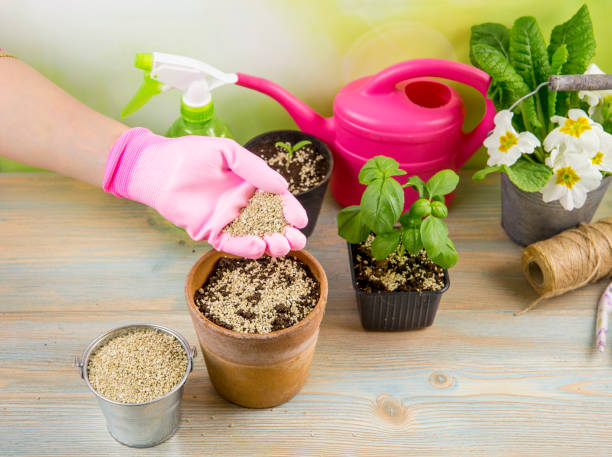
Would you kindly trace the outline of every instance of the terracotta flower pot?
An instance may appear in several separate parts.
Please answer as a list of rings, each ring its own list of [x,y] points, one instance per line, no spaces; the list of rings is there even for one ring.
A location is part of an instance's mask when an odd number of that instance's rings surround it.
[[[583,222],[590,222],[609,186],[612,180],[612,176],[608,176],[603,179],[599,187],[588,193],[586,201],[583,206],[572,211],[567,211],[560,205],[559,200],[547,203],[542,200],[542,194],[538,192],[526,192],[521,190],[512,183],[506,174],[501,173],[501,202],[502,214],[501,223],[502,227],[511,240],[520,245],[526,246],[535,242],[547,239],[567,229],[572,228]]]
[[[211,250],[202,256],[193,266],[187,277],[185,290],[187,303],[203,354],[211,381],[219,394],[228,401],[250,408],[266,408],[281,404],[289,400],[300,391],[306,379],[314,352],[327,299],[328,285],[324,270],[315,258],[305,251],[293,251],[289,254],[303,262],[320,284],[320,298],[312,312],[305,318],[291,327],[265,334],[253,334],[237,332],[220,327],[209,320],[202,314],[194,301],[194,294],[202,285],[214,269],[218,260],[222,257],[235,257],[228,254]]]

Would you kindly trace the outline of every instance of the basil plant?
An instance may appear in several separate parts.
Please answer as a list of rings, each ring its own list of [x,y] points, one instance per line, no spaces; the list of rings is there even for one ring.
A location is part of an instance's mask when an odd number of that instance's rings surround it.
[[[458,175],[452,170],[443,170],[435,174],[429,181],[425,182],[416,176],[410,177],[403,186],[393,177],[405,175],[406,171],[400,169],[397,160],[380,155],[371,159],[364,165],[359,174],[359,182],[367,186],[362,196],[360,204],[344,208],[337,214],[338,234],[350,243],[357,244],[364,242],[370,234],[374,234],[371,251],[374,259],[383,260],[396,251],[402,256],[406,251],[414,256],[424,249],[431,260],[442,268],[450,268],[456,264],[458,256],[453,243],[448,236],[448,229],[444,220],[447,216],[448,210],[444,202],[444,196],[454,191],[459,181]],[[419,193],[419,199],[413,203],[409,211],[402,213],[404,205],[404,187],[410,186]]]

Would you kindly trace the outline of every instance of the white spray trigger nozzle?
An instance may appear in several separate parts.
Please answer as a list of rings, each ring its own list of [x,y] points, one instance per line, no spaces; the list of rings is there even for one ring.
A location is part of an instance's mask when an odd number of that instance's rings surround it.
[[[169,54],[154,52],[151,72],[151,78],[164,84],[162,92],[175,87],[183,92],[183,102],[189,106],[197,107],[204,106],[211,101],[210,91],[223,85],[236,83],[238,79],[236,73],[225,73],[207,63],[187,57]]]

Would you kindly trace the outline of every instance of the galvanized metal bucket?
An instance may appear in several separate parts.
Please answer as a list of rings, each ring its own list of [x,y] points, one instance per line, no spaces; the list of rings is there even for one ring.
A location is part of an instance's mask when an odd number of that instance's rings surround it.
[[[90,389],[96,396],[106,420],[107,427],[111,435],[120,443],[128,446],[141,448],[154,446],[170,438],[176,430],[180,419],[180,406],[183,388],[188,376],[193,371],[193,360],[196,355],[196,346],[190,346],[184,337],[172,329],[152,324],[134,324],[116,328],[94,339],[85,350],[80,358],[75,356],[75,365],[79,370],[80,375]],[[106,399],[93,389],[89,381],[87,370],[90,356],[100,347],[111,339],[133,330],[142,328],[159,330],[176,338],[182,345],[186,353],[188,362],[185,375],[173,390],[164,396],[152,401],[144,403],[122,403]]]
[[[568,211],[563,208],[558,201],[544,203],[541,192],[525,192],[516,187],[510,180],[505,173],[501,173],[501,187],[502,227],[511,240],[520,245],[525,246],[541,240],[547,239],[567,229],[572,228],[583,222],[590,222],[610,184],[612,180],[612,176],[608,176],[603,179],[599,187],[588,193],[586,203],[580,208]]]

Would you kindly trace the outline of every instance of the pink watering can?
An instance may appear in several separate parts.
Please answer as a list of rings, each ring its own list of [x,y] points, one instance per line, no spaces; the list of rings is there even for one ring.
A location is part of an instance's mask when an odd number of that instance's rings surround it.
[[[447,168],[457,170],[469,159],[482,143],[489,131],[493,129],[494,105],[486,96],[491,80],[488,74],[469,65],[440,59],[418,59],[398,63],[373,76],[364,77],[347,84],[336,96],[334,102],[334,116],[330,118],[323,117],[281,87],[267,80],[240,73],[234,74],[236,84],[264,93],[278,101],[288,112],[303,131],[321,138],[333,151],[335,164],[330,183],[333,196],[343,206],[358,204],[364,188],[358,181],[358,173],[366,161],[376,155],[386,155],[396,159],[409,176],[417,175],[425,181],[438,171]],[[465,135],[461,130],[464,119],[464,106],[459,94],[445,83],[425,77],[440,77],[472,86],[482,94],[486,102],[484,118],[475,129]],[[406,207],[418,198],[416,192],[406,187]]]

